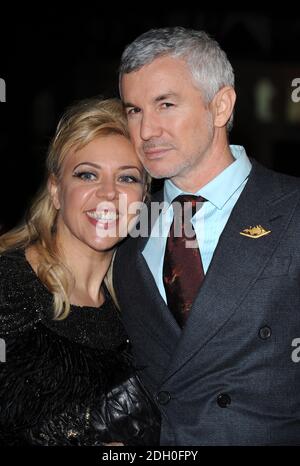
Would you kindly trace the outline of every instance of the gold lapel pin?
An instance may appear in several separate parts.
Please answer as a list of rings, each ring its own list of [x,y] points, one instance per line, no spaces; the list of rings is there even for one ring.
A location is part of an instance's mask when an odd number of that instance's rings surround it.
[[[259,238],[268,234],[271,233],[271,230],[266,230],[260,225],[258,225],[254,227],[247,228],[240,232],[240,234],[254,239]]]

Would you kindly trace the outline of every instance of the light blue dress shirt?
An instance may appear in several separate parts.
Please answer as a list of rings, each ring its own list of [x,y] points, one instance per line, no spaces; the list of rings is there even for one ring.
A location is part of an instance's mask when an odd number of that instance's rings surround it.
[[[231,145],[230,149],[235,160],[215,178],[195,193],[190,193],[184,192],[174,185],[171,180],[166,180],[164,186],[164,197],[165,207],[155,223],[152,230],[151,235],[143,251],[143,255],[154,278],[162,298],[167,302],[162,275],[164,257],[167,239],[171,224],[173,220],[173,208],[171,204],[174,199],[179,195],[184,194],[192,194],[203,197],[207,200],[193,217],[191,221],[195,231],[201,255],[203,265],[204,273],[206,273],[211,261],[220,236],[238,199],[242,192],[245,186],[252,167],[251,163],[246,154],[245,149],[241,146]]]

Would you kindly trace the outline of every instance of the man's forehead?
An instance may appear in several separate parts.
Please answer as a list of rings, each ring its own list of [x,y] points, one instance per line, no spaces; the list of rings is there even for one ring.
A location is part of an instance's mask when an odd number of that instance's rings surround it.
[[[122,99],[127,105],[128,101],[132,102],[135,99],[141,99],[153,102],[155,102],[172,97],[177,98],[185,83],[189,85],[192,81],[192,77],[186,67],[182,68],[181,66],[170,66],[153,62],[150,64],[145,66],[138,70],[123,75],[120,84]],[[175,62],[180,62],[177,58]]]

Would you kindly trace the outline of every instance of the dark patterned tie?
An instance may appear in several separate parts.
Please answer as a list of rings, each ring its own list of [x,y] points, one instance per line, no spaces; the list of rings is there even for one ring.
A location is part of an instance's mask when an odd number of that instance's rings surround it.
[[[179,325],[183,327],[188,317],[189,311],[199,290],[204,278],[204,272],[200,253],[195,233],[190,220],[193,216],[206,200],[200,196],[186,195],[180,195],[173,200],[174,218],[170,228],[169,236],[167,240],[163,269],[163,280],[165,288],[168,305]]]

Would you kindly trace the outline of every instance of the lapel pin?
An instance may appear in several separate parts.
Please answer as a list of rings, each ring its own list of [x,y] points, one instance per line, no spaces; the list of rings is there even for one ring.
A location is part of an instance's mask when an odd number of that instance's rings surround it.
[[[267,230],[262,227],[261,225],[258,225],[254,227],[250,227],[240,232],[240,234],[254,239],[259,238],[268,234],[271,233],[271,230]]]

